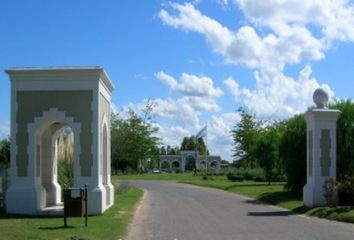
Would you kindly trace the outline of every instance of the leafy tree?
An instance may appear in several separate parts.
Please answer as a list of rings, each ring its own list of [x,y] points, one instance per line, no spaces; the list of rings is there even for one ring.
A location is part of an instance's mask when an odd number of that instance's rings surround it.
[[[283,170],[279,155],[280,140],[282,136],[283,130],[282,123],[275,122],[270,124],[265,128],[258,132],[256,140],[254,150],[255,148],[255,156],[258,160],[260,166],[264,171],[266,180],[267,180],[269,184],[272,180],[277,180],[279,176],[283,174]]]
[[[10,163],[10,140],[8,139],[4,139],[0,141],[0,169],[9,167]]]
[[[305,119],[303,115],[297,115],[287,120],[284,124],[284,133],[281,139],[279,151],[280,157],[283,161],[285,173],[287,177],[287,186],[288,190],[295,192],[301,193],[303,188],[306,182],[306,146],[306,123]]]
[[[274,155],[274,149],[271,141],[273,136],[270,134],[263,134],[265,135],[259,137],[257,140],[255,150],[256,155],[258,158],[260,166],[264,171],[265,173],[265,177],[269,184],[270,184],[271,181],[273,176],[274,160],[275,156]],[[271,137],[270,139],[267,137]]]
[[[181,150],[191,150],[195,151],[197,148],[198,153],[202,155],[209,154],[207,150],[207,148],[204,142],[203,138],[198,138],[196,143],[195,141],[195,136],[192,136],[188,137],[184,137],[182,142],[181,145]]]
[[[242,108],[238,109],[238,111],[241,115],[241,119],[234,127],[231,132],[233,139],[233,156],[235,160],[240,161],[247,167],[255,167],[258,165],[257,160],[254,155],[254,147],[259,129],[260,123],[255,120],[255,116]]]
[[[159,154],[162,155],[166,155],[167,153],[167,152],[164,146],[162,146],[159,151]]]
[[[148,103],[141,116],[132,110],[128,110],[128,119],[123,119],[117,114],[112,114],[111,133],[111,144],[112,164],[112,168],[116,171],[126,172],[128,169],[132,169],[141,172],[143,171],[148,159],[152,161],[157,162],[159,152],[158,150],[159,138],[155,137],[159,128],[154,127],[151,114],[152,106]]]
[[[329,107],[335,109],[339,109],[341,112],[337,122],[337,176],[340,181],[346,178],[346,176],[354,176],[354,103],[350,100],[341,100],[330,105]]]

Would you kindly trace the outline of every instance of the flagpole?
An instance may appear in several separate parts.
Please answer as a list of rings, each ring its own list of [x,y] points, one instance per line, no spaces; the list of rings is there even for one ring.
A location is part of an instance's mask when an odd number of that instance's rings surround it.
[[[207,121],[206,124],[206,150],[205,154],[206,158],[206,173],[208,173],[208,163],[209,165],[207,153],[208,149],[207,151],[208,148],[207,147],[207,144],[208,146],[207,141],[208,143],[207,138],[208,140],[207,136],[208,132],[207,131]]]

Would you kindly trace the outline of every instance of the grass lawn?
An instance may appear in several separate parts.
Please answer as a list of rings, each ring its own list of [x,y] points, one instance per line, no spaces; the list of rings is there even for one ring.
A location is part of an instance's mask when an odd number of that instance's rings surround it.
[[[262,182],[247,181],[239,182],[231,182],[225,179],[217,179],[212,180],[201,180],[183,181],[179,181],[182,183],[186,183],[206,187],[210,187],[219,189],[235,193],[249,197],[262,202],[274,205],[298,212],[301,212],[303,208],[302,197],[293,194],[285,190],[284,189],[285,183],[272,183],[270,184]]]
[[[101,216],[93,216],[88,218],[88,227],[84,227],[84,218],[68,218],[68,222],[69,228],[63,228],[63,217],[34,217],[19,216],[0,214],[0,239],[14,240],[15,239],[34,239],[38,240],[45,239],[67,239],[65,240],[108,239],[117,240],[125,235],[128,225],[131,221],[133,216],[134,208],[143,193],[142,190],[135,188],[130,188],[126,193],[115,193],[115,204]]]
[[[354,207],[337,206],[339,207],[335,207],[331,208],[327,207],[314,208],[310,210],[306,213],[307,215],[312,216],[329,219],[331,220],[347,222],[354,223]]]

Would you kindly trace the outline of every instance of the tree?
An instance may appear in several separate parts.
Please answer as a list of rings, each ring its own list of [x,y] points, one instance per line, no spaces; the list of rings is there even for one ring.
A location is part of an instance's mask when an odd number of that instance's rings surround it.
[[[254,155],[254,147],[258,131],[259,131],[260,122],[256,121],[254,115],[248,112],[242,108],[237,109],[241,116],[241,120],[237,123],[235,125],[231,132],[233,139],[233,156],[235,160],[243,162],[247,167],[255,167],[258,165],[257,160]]]
[[[164,146],[162,146],[159,151],[159,154],[162,155],[166,155],[167,154],[166,150]]]
[[[340,181],[344,179],[348,176],[354,176],[354,103],[350,100],[341,100],[330,105],[329,107],[333,109],[339,109],[341,112],[337,122],[337,177]]]
[[[4,168],[8,168],[10,164],[10,140],[8,139],[4,139],[0,141],[0,169]]]
[[[152,106],[149,102],[142,112],[142,116],[139,115],[131,109],[128,112],[128,118],[124,119],[117,114],[112,114],[111,133],[111,142],[112,168],[117,172],[118,170],[124,173],[130,168],[141,173],[144,169],[149,158],[152,162],[157,162],[159,151],[158,152],[159,138],[155,137],[159,128],[154,127],[151,114]]]
[[[282,165],[280,160],[279,153],[280,140],[282,136],[283,130],[282,123],[274,122],[269,124],[265,128],[258,132],[254,147],[255,151],[255,156],[257,159],[261,168],[264,169],[265,177],[269,184],[272,180],[276,180],[283,172]]]
[[[184,137],[180,148],[182,150],[189,150],[193,151],[197,150],[199,154],[203,155],[208,154],[206,145],[205,144],[203,138],[198,138],[197,142],[195,142],[195,136],[191,136],[189,137]]]
[[[306,123],[305,119],[303,115],[297,115],[287,120],[284,124],[284,133],[281,139],[279,153],[284,165],[285,173],[287,177],[287,189],[297,193],[301,193],[304,186],[306,182],[306,148]]]

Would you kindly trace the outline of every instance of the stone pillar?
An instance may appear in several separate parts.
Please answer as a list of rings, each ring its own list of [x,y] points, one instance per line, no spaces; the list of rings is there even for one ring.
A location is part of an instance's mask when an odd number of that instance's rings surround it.
[[[307,183],[303,190],[304,206],[311,207],[322,206],[326,205],[326,200],[324,196],[324,184],[327,179],[331,179],[336,180],[336,122],[341,112],[337,110],[328,109],[324,107],[328,102],[328,94],[322,89],[317,89],[315,92],[313,97],[317,107],[307,112],[305,116],[307,124]],[[334,200],[338,199],[335,193]]]

